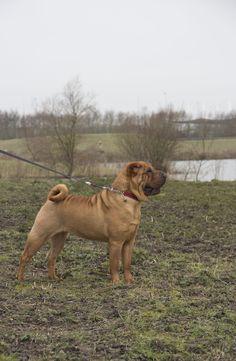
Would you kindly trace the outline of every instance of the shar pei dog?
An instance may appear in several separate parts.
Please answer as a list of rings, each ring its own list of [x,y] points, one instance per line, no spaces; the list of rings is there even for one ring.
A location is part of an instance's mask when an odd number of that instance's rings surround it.
[[[133,282],[133,277],[130,270],[132,253],[138,228],[140,223],[141,211],[141,203],[146,200],[150,196],[158,194],[166,179],[165,173],[160,170],[155,170],[150,163],[139,161],[126,164],[119,173],[112,184],[112,188],[103,190],[91,196],[87,196],[70,194],[66,185],[62,184],[58,184],[50,191],[46,202],[41,208],[36,217],[35,221],[27,239],[24,250],[21,256],[17,277],[21,281],[23,280],[26,266],[39,249],[48,241],[51,240],[51,247],[48,254],[48,275],[49,279],[56,279],[56,259],[63,248],[68,232],[90,240],[99,240],[108,242],[109,252],[109,268],[113,284],[119,283],[119,269],[120,259],[122,258],[125,281],[129,284]]]

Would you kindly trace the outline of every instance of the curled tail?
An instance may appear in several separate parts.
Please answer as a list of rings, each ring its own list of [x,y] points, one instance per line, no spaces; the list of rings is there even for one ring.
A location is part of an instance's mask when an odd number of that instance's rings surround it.
[[[67,186],[63,184],[59,184],[52,188],[48,195],[48,198],[50,201],[57,202],[61,201],[65,199],[69,193]]]

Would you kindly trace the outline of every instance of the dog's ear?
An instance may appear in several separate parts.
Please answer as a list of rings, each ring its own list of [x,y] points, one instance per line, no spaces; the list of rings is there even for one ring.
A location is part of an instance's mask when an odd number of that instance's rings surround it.
[[[136,175],[141,167],[142,167],[140,163],[138,162],[131,162],[133,163],[129,163],[127,166],[127,173],[128,177],[131,177]]]

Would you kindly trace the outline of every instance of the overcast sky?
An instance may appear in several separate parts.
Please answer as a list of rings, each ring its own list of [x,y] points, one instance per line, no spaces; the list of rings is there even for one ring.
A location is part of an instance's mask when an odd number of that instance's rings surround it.
[[[229,111],[236,108],[236,0],[0,0],[0,110],[17,110],[23,113],[34,111],[35,103],[39,104],[46,98],[61,91],[67,82],[78,75],[82,83],[84,91],[94,93],[97,106],[101,111],[109,110],[122,111],[142,111],[146,108],[151,111],[170,104],[179,109],[183,108],[194,113],[206,113],[210,111]]]

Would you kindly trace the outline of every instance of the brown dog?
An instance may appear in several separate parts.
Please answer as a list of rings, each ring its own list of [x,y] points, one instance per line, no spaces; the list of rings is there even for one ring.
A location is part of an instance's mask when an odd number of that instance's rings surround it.
[[[117,176],[111,187],[121,192],[116,192],[109,190],[104,190],[90,197],[69,194],[67,187],[62,184],[57,185],[49,192],[48,199],[42,207],[36,217],[35,222],[28,236],[24,250],[20,259],[20,263],[17,275],[18,280],[24,280],[25,267],[32,257],[46,241],[51,240],[51,248],[48,255],[48,275],[51,280],[56,278],[55,268],[56,259],[63,247],[68,233],[72,233],[84,238],[92,240],[96,240],[107,241],[109,245],[109,251],[110,271],[113,283],[119,283],[119,262],[122,254],[125,279],[127,283],[133,283],[133,278],[130,271],[132,253],[136,235],[140,221],[140,215],[141,201],[146,200],[148,196],[158,194],[161,186],[165,183],[166,177],[162,171],[156,170],[148,163],[140,161],[127,164]]]

